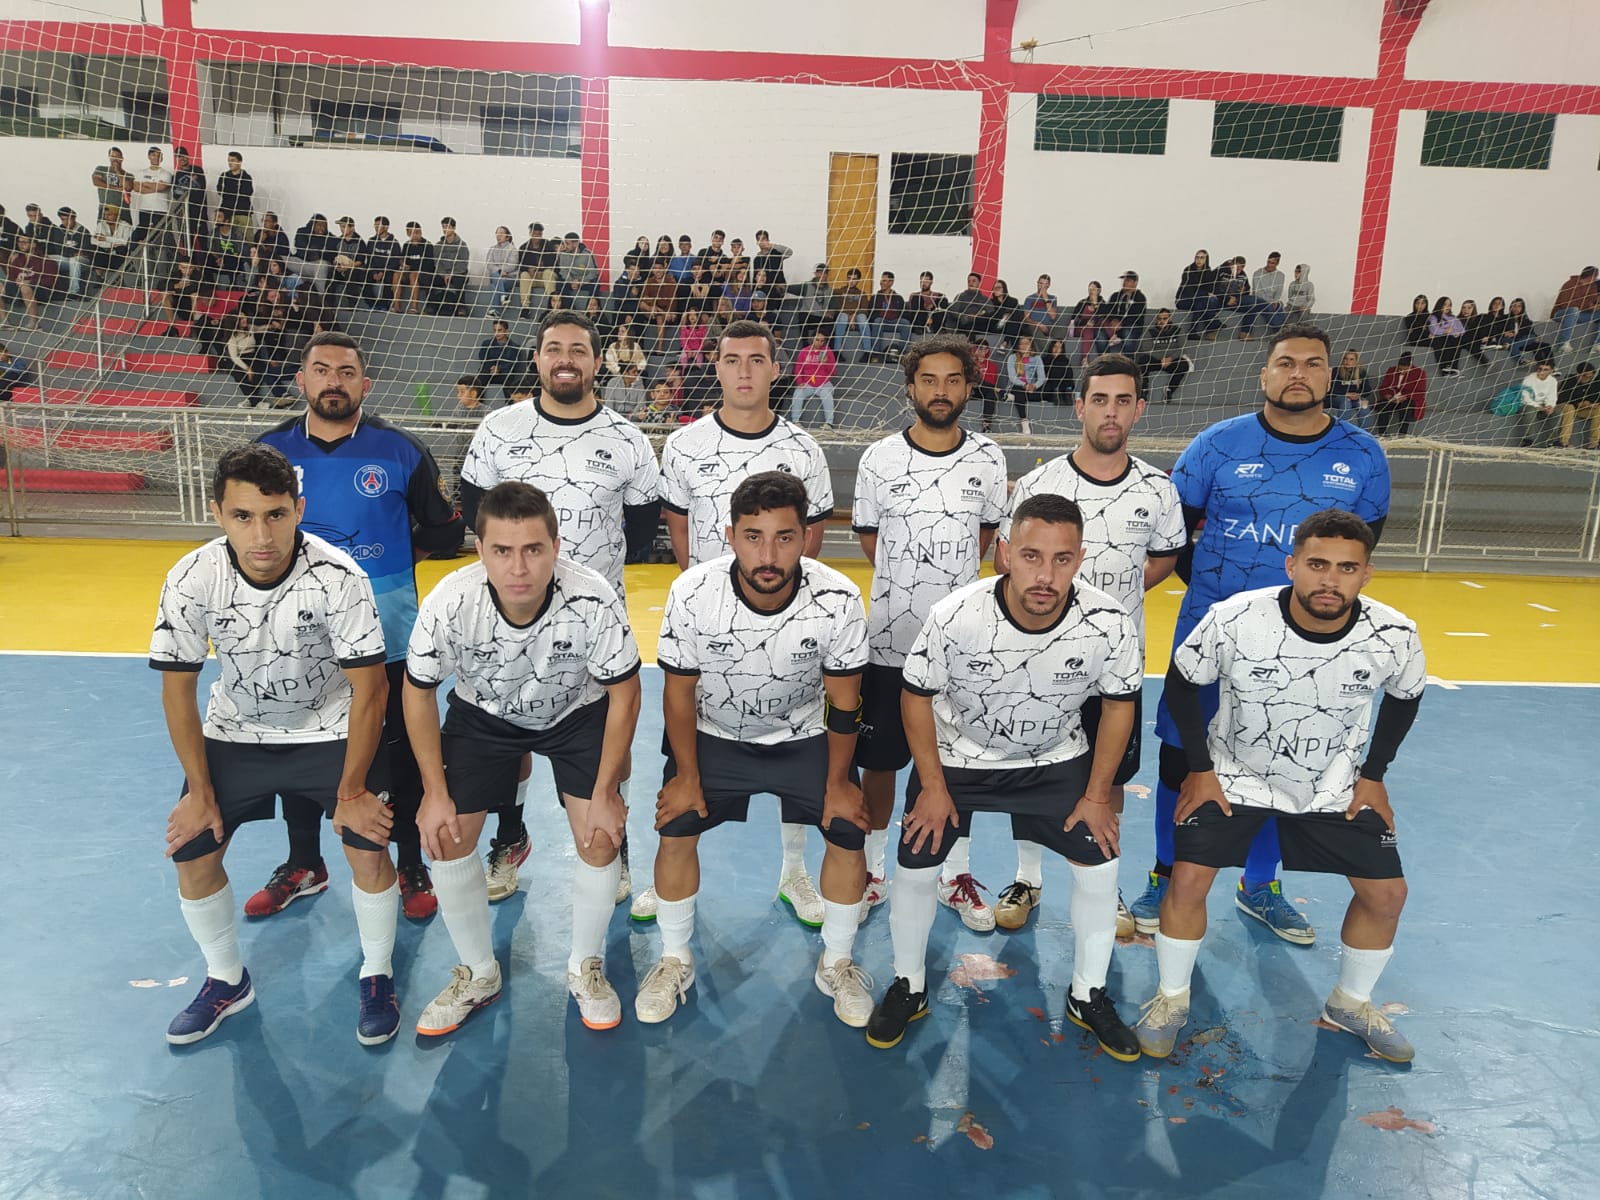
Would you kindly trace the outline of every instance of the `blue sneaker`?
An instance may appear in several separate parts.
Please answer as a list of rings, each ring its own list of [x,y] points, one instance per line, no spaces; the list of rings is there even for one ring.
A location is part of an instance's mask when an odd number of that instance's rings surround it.
[[[1151,870],[1149,874],[1149,883],[1145,891],[1128,907],[1128,912],[1132,915],[1137,932],[1152,935],[1159,930],[1160,914],[1160,907],[1169,882],[1169,877]]]
[[[399,1027],[400,1011],[392,976],[379,974],[360,978],[360,1008],[357,1038],[362,1045],[379,1045],[394,1037]]]
[[[250,1006],[255,998],[249,972],[244,971],[238,984],[230,985],[208,976],[194,1000],[169,1025],[166,1037],[170,1044],[185,1045],[204,1039],[214,1032],[224,1019]]]
[[[1312,945],[1315,939],[1315,931],[1303,915],[1283,897],[1280,881],[1273,880],[1255,889],[1246,890],[1242,877],[1235,893],[1236,905],[1240,910],[1263,923],[1282,939],[1296,945]]]

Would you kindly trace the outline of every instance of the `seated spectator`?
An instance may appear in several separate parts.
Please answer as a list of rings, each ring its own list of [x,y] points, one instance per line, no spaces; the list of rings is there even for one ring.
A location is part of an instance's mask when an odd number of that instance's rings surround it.
[[[863,362],[871,342],[871,331],[866,310],[867,301],[860,285],[862,276],[860,269],[852,267],[848,269],[846,286],[836,294],[837,310],[834,325],[833,349],[843,362],[845,340],[853,328],[859,334],[862,350],[859,357]]]
[[[637,312],[642,322],[653,322],[655,329],[655,345],[658,351],[664,350],[668,343],[667,328],[678,320],[680,284],[670,275],[668,262],[657,258],[650,263],[648,276],[644,278],[639,286],[637,302]]]
[[[985,339],[980,339],[973,343],[976,365],[977,382],[973,386],[969,401],[980,403],[984,412],[982,428],[985,433],[991,432],[992,417],[996,404],[998,393],[999,368],[993,358],[991,344]]]
[[[1451,298],[1442,295],[1435,303],[1428,324],[1429,342],[1440,368],[1440,375],[1453,376],[1460,374],[1456,366],[1464,341],[1465,327],[1461,319],[1453,315]]]
[[[933,290],[934,277],[930,271],[922,271],[919,277],[919,289],[907,299],[908,318],[915,338],[921,338],[941,332],[949,305],[943,294]]]
[[[628,414],[633,421],[643,424],[665,424],[677,419],[680,401],[674,397],[672,385],[664,380],[657,383],[650,389],[648,403],[642,407]]]
[[[1173,322],[1171,310],[1163,308],[1158,311],[1143,344],[1145,350],[1137,356],[1136,361],[1149,381],[1160,372],[1169,376],[1163,401],[1171,403],[1184,379],[1193,367],[1192,360],[1182,353],[1185,337],[1183,331]]]
[[[1427,390],[1427,376],[1423,369],[1414,365],[1413,354],[1408,351],[1400,354],[1395,364],[1385,371],[1379,385],[1374,403],[1374,434],[1379,437],[1409,434],[1414,422],[1420,422],[1425,414]]]
[[[1596,285],[1600,277],[1600,268],[1588,265],[1578,274],[1568,278],[1558,291],[1551,313],[1551,319],[1559,323],[1556,339],[1559,350],[1565,352],[1573,349],[1575,340],[1594,330],[1600,320],[1600,288]]]
[[[829,266],[825,263],[820,262],[815,265],[813,278],[793,289],[798,306],[797,321],[801,336],[808,341],[818,329],[826,329],[835,314],[835,293],[829,278]]]
[[[1428,323],[1430,319],[1429,299],[1424,293],[1414,297],[1411,311],[1403,320],[1404,344],[1408,346],[1422,346],[1428,343]]]
[[[709,354],[713,348],[717,347],[725,329],[737,319],[732,309],[731,301],[724,297],[718,300],[715,312],[707,323],[704,344],[704,353]]]
[[[1522,379],[1522,407],[1518,415],[1523,447],[1533,447],[1545,439],[1559,399],[1557,382],[1554,376],[1554,361],[1547,357],[1537,362],[1534,370]]]
[[[671,261],[674,256],[674,249],[670,235],[662,234],[657,237],[653,258],[659,259],[669,265],[669,274],[673,273],[670,268]],[[642,273],[647,273],[650,263],[646,262],[642,269]]]
[[[1117,321],[1120,340],[1117,352],[1130,355],[1136,353],[1143,331],[1148,304],[1146,296],[1138,287],[1139,277],[1137,273],[1130,270],[1121,275],[1121,286],[1108,297],[1102,313],[1103,321],[1113,319]]]
[[[1103,315],[1104,299],[1099,280],[1090,280],[1085,295],[1074,307],[1071,330],[1079,339],[1082,361],[1086,364],[1093,355]]]
[[[508,323],[501,318],[492,322],[492,335],[480,344],[478,351],[479,377],[484,382],[485,392],[498,384],[508,399],[510,394],[506,384],[512,378],[521,376],[527,369],[528,357],[521,344],[511,338]]]
[[[1176,295],[1176,308],[1181,313],[1192,313],[1187,335],[1189,341],[1203,337],[1213,341],[1221,322],[1218,313],[1220,301],[1215,292],[1218,272],[1210,266],[1208,251],[1201,249],[1196,252],[1193,262],[1182,269]]]
[[[1057,297],[1049,291],[1052,281],[1049,275],[1041,273],[1036,282],[1036,290],[1023,305],[1023,325],[1028,334],[1042,343],[1047,341],[1059,316]]]
[[[716,370],[719,353],[716,345],[707,348],[705,361],[702,365],[681,371],[678,389],[683,399],[683,407],[686,412],[702,413],[710,410],[720,401],[721,389]],[[670,382],[676,366],[668,366],[667,378]]]
[[[970,272],[966,278],[966,288],[957,294],[950,304],[946,320],[950,329],[974,342],[984,333],[988,332],[987,323],[990,307],[990,298],[982,291],[980,274]]]
[[[772,242],[768,230],[757,230],[755,237],[757,248],[752,260],[757,289],[766,293],[769,300],[776,304],[784,299],[788,292],[788,285],[783,264],[794,255],[790,247]]]
[[[992,290],[984,320],[986,330],[998,336],[1003,351],[1009,348],[1022,333],[1024,325],[1020,303],[1010,292],[1006,281],[997,279]]]
[[[781,340],[787,333],[785,322],[775,317],[769,309],[769,303],[766,294],[758,288],[753,296],[749,318],[755,322],[767,325],[774,334],[775,339]]]
[[[356,231],[354,219],[347,215],[337,220],[338,234],[335,240],[332,272],[327,291],[330,300],[336,303],[353,306],[364,293],[368,252],[367,244]]]
[[[334,319],[334,309],[329,303],[325,293],[309,287],[299,289],[289,297],[289,310],[285,330],[285,348],[291,352],[297,347],[303,347],[312,337],[325,332],[343,332]]]
[[[741,261],[731,266],[719,293],[729,300],[736,316],[743,317],[748,315],[755,289],[749,280],[746,265]]]
[[[133,232],[131,223],[119,216],[119,210],[114,206],[106,206],[92,236],[91,265],[96,274],[101,278],[119,269],[126,259]]]
[[[263,213],[261,226],[255,231],[251,247],[251,260],[254,273],[262,271],[266,263],[272,261],[285,262],[290,256],[290,243],[287,235],[281,228],[276,214],[270,211]]]
[[[539,376],[536,362],[529,360],[521,376],[515,376],[506,382],[505,389],[508,394],[508,405],[534,398],[540,389]]]
[[[10,282],[25,307],[28,329],[40,330],[40,305],[51,302],[57,295],[60,275],[54,262],[39,252],[33,239],[24,233],[16,237],[16,247],[11,253],[5,269]],[[4,304],[0,301],[0,323],[8,323]]]
[[[648,368],[648,361],[643,350],[627,327],[620,325],[616,331],[614,340],[606,347],[603,357],[603,370],[609,376],[615,377],[623,374],[628,366],[633,366],[642,373]]]
[[[0,402],[12,401],[15,388],[31,385],[34,381],[34,375],[30,363],[21,357],[12,354],[6,344],[0,343]]]
[[[202,278],[193,261],[185,256],[176,260],[173,273],[162,293],[161,302],[166,315],[167,325],[164,331],[165,336],[180,337],[178,323],[193,324],[195,320],[195,302],[202,293]]]
[[[1329,391],[1327,395],[1327,407],[1332,415],[1352,422],[1363,428],[1371,428],[1374,385],[1370,375],[1362,366],[1359,350],[1350,348],[1343,353],[1340,364],[1331,373]]]
[[[835,411],[832,381],[837,370],[837,358],[829,346],[826,330],[819,329],[814,333],[811,343],[800,351],[796,360],[794,374],[795,383],[789,418],[797,424],[801,424],[807,400],[815,396],[820,403],[823,413],[823,429],[833,429]]]
[[[264,263],[264,268],[253,276],[250,286],[257,289],[267,286],[277,287],[284,291],[286,298],[292,297],[300,282],[299,278],[287,274],[285,260],[277,259],[269,259]]]
[[[1244,314],[1251,311],[1249,278],[1246,269],[1246,259],[1242,256],[1236,256],[1225,263],[1218,274],[1214,290],[1219,302],[1219,318],[1231,313],[1241,316],[1241,327],[1236,334],[1239,340],[1252,340],[1254,336],[1242,327]]]
[[[704,362],[707,340],[707,326],[701,321],[699,308],[690,307],[684,312],[683,319],[676,331],[678,351],[677,360],[680,366],[700,365]]]
[[[1075,375],[1072,357],[1066,352],[1064,339],[1057,338],[1050,341],[1042,358],[1045,376],[1042,398],[1050,404],[1072,406],[1075,399]]]
[[[398,312],[402,307],[399,302],[399,277],[403,267],[403,243],[391,232],[389,218],[380,215],[374,219],[374,237],[367,243],[368,299],[374,308],[382,310],[393,309]]]
[[[692,276],[692,267],[699,262],[693,251],[692,239],[688,234],[679,236],[676,252],[671,255],[668,265],[668,273],[681,284],[690,280]],[[705,275],[709,283],[709,277],[702,266],[702,275]]]
[[[584,309],[584,314],[594,326],[603,343],[612,339],[623,325],[630,325],[634,323],[622,315],[626,308],[625,304],[619,304],[619,308],[614,310],[608,302],[610,297],[604,302],[598,295],[591,295],[588,299]],[[636,318],[636,312],[631,314]]]
[[[596,292],[599,284],[599,271],[593,254],[576,231],[569,231],[554,258],[560,293],[569,306],[579,311],[586,307],[588,298]]]
[[[1512,300],[1506,314],[1505,340],[1508,357],[1520,365],[1526,357],[1532,357],[1535,361],[1550,356],[1550,346],[1536,335],[1533,324],[1526,311],[1526,303],[1520,296]]]
[[[1093,345],[1093,354],[1097,356],[1109,353],[1116,354],[1128,354],[1128,349],[1122,331],[1122,318],[1109,312],[1110,300],[1101,307],[1100,314],[1096,321],[1096,330]]]
[[[212,225],[200,238],[200,258],[202,273],[213,286],[226,287],[248,284],[248,245],[239,240],[225,210],[217,209]]]
[[[1275,332],[1283,325],[1286,315],[1284,298],[1286,289],[1283,273],[1278,269],[1281,258],[1279,252],[1274,251],[1269,254],[1264,267],[1252,273],[1250,280],[1250,292],[1241,306],[1241,334],[1249,334],[1258,316],[1264,319],[1270,331]]]
[[[327,218],[322,213],[317,213],[295,233],[292,253],[286,263],[290,271],[309,281],[312,287],[320,291],[325,290],[333,272],[333,262],[337,252],[337,237],[331,232]]]
[[[57,213],[60,220],[57,237],[57,256],[55,260],[59,270],[68,276],[67,298],[81,298],[85,293],[84,276],[90,266],[93,246],[90,231],[78,222],[75,211],[71,208],[63,206]]]
[[[1031,435],[1031,425],[1028,415],[1028,401],[1031,396],[1042,389],[1045,379],[1043,361],[1032,352],[1032,338],[1023,333],[1017,338],[1014,351],[1007,356],[1006,363],[1007,390],[1010,394],[1023,435]],[[983,413],[986,422],[993,416],[993,405]]]
[[[1310,278],[1309,265],[1302,263],[1295,266],[1293,279],[1288,283],[1286,302],[1289,320],[1294,323],[1300,323],[1309,319],[1314,309],[1316,301],[1315,287]]]
[[[1587,437],[1583,448],[1590,450],[1600,449],[1600,386],[1593,363],[1585,361],[1578,364],[1572,376],[1558,383],[1556,413],[1558,432],[1554,445],[1559,448],[1569,448],[1577,419],[1584,418],[1587,424]]]
[[[641,277],[648,271],[655,257],[648,237],[640,234],[636,239],[635,246],[624,254],[624,267],[634,266]]]
[[[643,383],[640,367],[629,361],[623,368],[622,373],[612,375],[605,384],[603,398],[606,405],[617,413],[631,417],[649,405],[649,395]]]
[[[520,316],[527,320],[532,314],[532,291],[536,288],[543,290],[547,299],[557,291],[554,265],[556,250],[561,243],[545,238],[543,224],[537,222],[529,224],[529,239],[518,247],[518,286],[521,303]]]
[[[394,312],[407,311],[420,316],[424,284],[434,275],[434,248],[425,240],[420,222],[410,221],[406,225],[406,240],[400,243],[398,263],[394,272],[393,293]]]
[[[1466,328],[1467,347],[1471,350],[1481,363],[1487,363],[1486,352],[1505,349],[1508,324],[1505,299],[1499,295],[1491,299],[1487,311],[1475,314],[1470,320],[1466,318],[1465,312],[1468,302],[1463,303],[1463,317]]]
[[[458,406],[469,411],[481,409],[482,403],[483,383],[477,375],[467,375],[459,378],[454,386]]]
[[[60,256],[59,228],[45,216],[39,204],[29,203],[25,209],[28,219],[21,232],[32,238],[37,251],[53,261]]]
[[[520,271],[518,251],[508,227],[500,226],[495,229],[495,242],[486,250],[485,257],[487,276],[491,287],[490,306],[490,317],[499,317],[509,302],[508,298],[516,285]]]
[[[1475,300],[1467,299],[1462,302],[1459,311],[1456,315],[1463,327],[1463,334],[1458,344],[1458,357],[1461,352],[1468,352],[1482,365],[1487,366],[1488,362],[1477,335],[1483,323],[1484,315],[1478,312]]]
[[[289,316],[287,295],[278,285],[270,283],[246,296],[238,311],[233,332],[227,340],[225,367],[238,383],[245,397],[239,407],[254,408],[266,394],[275,397],[272,408],[290,408],[295,401],[288,388],[295,369],[293,350],[286,347],[285,333]]]
[[[885,271],[880,274],[879,287],[870,299],[869,314],[872,333],[864,349],[869,356],[876,352],[886,360],[896,352],[895,347],[904,348],[911,340],[910,326],[906,319],[906,303],[894,289],[895,277],[893,272]]]
[[[677,302],[682,310],[692,306],[699,309],[703,317],[715,310],[717,301],[720,297],[720,286],[712,283],[707,267],[697,259],[691,259],[687,280],[679,280]]]
[[[428,279],[429,300],[427,305],[429,313],[436,315],[464,317],[469,315],[466,300],[466,291],[470,278],[470,250],[464,240],[459,237],[454,218],[446,217],[441,220],[441,236],[433,251],[432,269]]]

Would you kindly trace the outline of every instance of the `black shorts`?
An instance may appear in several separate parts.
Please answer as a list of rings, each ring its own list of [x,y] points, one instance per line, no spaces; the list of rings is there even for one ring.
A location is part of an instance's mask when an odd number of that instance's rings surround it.
[[[1376,813],[1366,808],[1348,822],[1342,812],[1292,813],[1231,803],[1232,817],[1225,816],[1217,804],[1208,802],[1175,829],[1175,860],[1214,868],[1244,866],[1253,839],[1267,821],[1276,818],[1284,869],[1368,879],[1401,878],[1403,874],[1395,837]]]
[[[869,662],[863,673],[861,687],[863,710],[855,758],[855,765],[862,770],[895,772],[906,766],[912,759],[905,735],[901,707],[903,669]]]
[[[231,838],[239,826],[252,821],[273,819],[276,812],[276,798],[303,799],[319,805],[330,818],[334,815],[347,746],[346,740],[280,744],[237,743],[205,738],[205,749],[209,776],[225,830],[221,844],[208,828],[173,853],[173,861],[190,861],[213,853]],[[341,837],[345,846],[370,851],[386,849],[346,829]],[[180,791],[180,797],[189,791],[186,779]],[[368,787],[375,786],[369,776]]]
[[[1091,756],[1086,754],[1060,763],[1002,769],[944,768],[944,777],[960,823],[954,830],[947,828],[938,852],[931,850],[931,837],[918,854],[907,840],[900,840],[897,861],[901,867],[917,868],[942,865],[957,837],[969,837],[973,812],[994,812],[1010,814],[1014,839],[1035,842],[1081,865],[1099,865],[1112,860],[1106,857],[1082,821],[1065,831],[1062,824],[1084,794],[1088,781]],[[911,815],[922,789],[919,775],[914,766],[907,785],[904,815]]]
[[[457,697],[453,692],[447,697],[448,711],[440,734],[448,788],[458,813],[480,813],[514,804],[521,760],[528,752],[548,759],[552,768],[557,794],[563,805],[566,795],[588,800],[592,795],[599,765],[609,704],[609,696],[578,709],[546,730],[531,730],[518,726]]]
[[[1114,786],[1120,786],[1129,782],[1137,773],[1141,764],[1142,716],[1142,688],[1133,695],[1134,713],[1134,722],[1124,754],[1112,780]],[[1094,696],[1086,700],[1081,710],[1082,726],[1090,744],[1092,758],[1101,714],[1101,697]]]
[[[693,811],[679,815],[658,831],[661,837],[694,837],[727,821],[746,821],[751,797],[759,792],[778,795],[782,822],[817,826],[827,842],[847,850],[862,850],[866,836],[859,827],[837,818],[826,827],[821,824],[828,766],[828,742],[826,733],[781,744],[749,744],[697,732],[697,752],[701,782],[708,815],[704,817]],[[662,783],[676,777],[677,766],[669,746]]]

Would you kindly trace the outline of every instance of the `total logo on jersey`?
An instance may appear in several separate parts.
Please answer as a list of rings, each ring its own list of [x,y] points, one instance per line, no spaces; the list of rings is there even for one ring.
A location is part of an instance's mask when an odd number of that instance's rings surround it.
[[[1135,510],[1125,523],[1125,529],[1130,536],[1143,539],[1151,528],[1151,512],[1146,508],[1140,507]]]
[[[1323,474],[1322,478],[1324,486],[1346,491],[1358,491],[1361,486],[1361,481],[1351,475],[1351,467],[1345,462],[1334,462],[1331,471]]]
[[[297,623],[295,627],[295,633],[303,635],[316,633],[318,626],[316,614],[309,610],[299,610],[297,614]]]
[[[969,477],[961,491],[962,498],[968,500],[981,500],[987,495],[989,488],[981,478],[975,476]]]
[[[1055,672],[1053,678],[1055,683],[1067,683],[1075,680],[1087,678],[1089,673],[1084,669],[1084,659],[1076,657],[1068,659],[1063,665],[1064,669]]]
[[[1363,669],[1357,669],[1352,674],[1352,680],[1341,684],[1340,694],[1344,696],[1367,696],[1372,694],[1375,689],[1371,681],[1371,674],[1369,670]]]
[[[556,639],[551,642],[551,662],[583,660],[584,654],[580,651],[575,651],[570,640]]]
[[[354,477],[355,487],[362,495],[375,498],[384,495],[388,490],[388,472],[379,464],[367,464],[359,468]]]
[[[801,640],[798,647],[791,655],[792,661],[797,663],[811,661],[819,657],[821,652],[818,640],[809,636]]]
[[[585,465],[590,471],[613,476],[618,474],[612,452],[603,448],[593,450]]]

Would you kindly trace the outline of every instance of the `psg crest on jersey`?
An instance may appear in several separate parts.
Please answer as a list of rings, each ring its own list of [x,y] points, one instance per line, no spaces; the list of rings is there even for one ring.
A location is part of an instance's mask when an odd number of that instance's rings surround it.
[[[371,497],[382,496],[388,489],[388,479],[386,470],[378,464],[367,464],[359,468],[355,475],[354,482],[356,489],[364,495]]]

